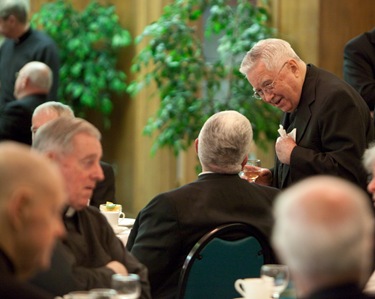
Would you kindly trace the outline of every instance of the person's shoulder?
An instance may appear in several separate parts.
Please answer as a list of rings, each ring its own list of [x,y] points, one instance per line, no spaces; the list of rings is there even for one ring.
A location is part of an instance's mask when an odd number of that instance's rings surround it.
[[[47,44],[56,45],[55,41],[45,32],[40,30],[34,29],[32,29],[32,33],[30,35],[30,40],[42,42],[43,44]]]
[[[254,191],[255,192],[264,193],[262,194],[267,194],[270,196],[275,196],[279,194],[280,193],[280,189],[271,186],[267,186],[256,184],[250,184],[250,186]]]

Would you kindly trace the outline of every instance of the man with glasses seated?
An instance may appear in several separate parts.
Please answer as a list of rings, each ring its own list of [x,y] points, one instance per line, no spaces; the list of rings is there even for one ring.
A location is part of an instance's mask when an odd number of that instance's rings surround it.
[[[361,158],[364,151],[373,138],[373,129],[369,109],[360,96],[352,87],[332,74],[311,64],[307,64],[299,58],[288,42],[280,39],[266,39],[257,43],[246,55],[241,63],[240,72],[244,74],[249,82],[254,88],[254,97],[276,107],[284,112],[281,124],[286,131],[276,142],[275,146],[276,156],[276,163],[273,169],[263,169],[256,182],[260,184],[271,185],[280,188],[285,188],[302,179],[311,176],[321,174],[328,174],[338,176],[349,180],[365,189],[366,174],[361,165]],[[295,128],[295,139],[287,134]]]

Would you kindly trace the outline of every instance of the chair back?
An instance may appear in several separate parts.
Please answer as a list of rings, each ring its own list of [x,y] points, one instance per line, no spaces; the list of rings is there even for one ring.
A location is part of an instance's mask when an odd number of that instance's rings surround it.
[[[188,255],[184,263],[180,276],[177,297],[179,299],[196,299],[205,298],[226,299],[240,297],[234,287],[234,282],[240,278],[260,277],[260,269],[263,264],[275,262],[274,254],[266,238],[258,229],[251,225],[240,223],[233,223],[220,226],[205,234],[195,245]]]

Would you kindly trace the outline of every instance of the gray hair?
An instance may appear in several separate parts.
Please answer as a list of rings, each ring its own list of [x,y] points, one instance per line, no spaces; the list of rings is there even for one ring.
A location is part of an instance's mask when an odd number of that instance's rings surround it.
[[[52,101],[48,101],[36,107],[33,113],[33,117],[39,113],[42,112],[50,112],[55,113],[59,117],[75,117],[74,112],[71,107],[67,105],[60,102]]]
[[[368,173],[372,173],[372,170],[375,165],[375,143],[371,143],[368,149],[365,150],[362,161],[364,167]]]
[[[355,275],[359,283],[363,283],[364,276],[369,274],[372,257],[374,225],[372,210],[368,196],[360,189],[351,183],[338,178],[326,176],[316,176],[304,180],[284,191],[277,197],[274,209],[275,223],[272,238],[272,242],[281,260],[288,265],[292,272],[312,281],[316,278],[324,277],[341,278]]]
[[[252,49],[248,51],[243,59],[239,70],[242,74],[247,75],[259,62],[263,62],[268,70],[274,70],[278,68],[283,63],[292,58],[298,61],[302,60],[298,56],[294,51],[289,43],[281,39],[270,38],[259,41],[255,44]]]
[[[65,153],[70,153],[73,149],[73,140],[76,135],[82,133],[95,137],[99,140],[101,139],[101,135],[98,129],[90,123],[83,119],[77,118],[60,117],[48,122],[44,125],[36,132],[32,147],[40,152],[44,153],[48,152]]]
[[[198,156],[202,165],[208,170],[221,173],[236,173],[240,172],[242,167],[241,164],[244,159],[249,153],[253,135],[250,121],[243,115],[236,111],[224,111],[215,114],[208,119],[203,126],[198,137]]]
[[[45,64],[42,62],[37,61],[33,61],[24,65],[19,72],[19,79],[23,76],[29,78],[30,82],[32,86],[47,91],[45,92],[49,92],[51,88],[53,79],[53,74],[49,66]]]
[[[1,0],[0,3],[0,18],[5,20],[11,15],[15,16],[18,21],[24,24],[26,24],[28,20],[29,11],[30,9],[29,5],[29,1],[25,0]]]

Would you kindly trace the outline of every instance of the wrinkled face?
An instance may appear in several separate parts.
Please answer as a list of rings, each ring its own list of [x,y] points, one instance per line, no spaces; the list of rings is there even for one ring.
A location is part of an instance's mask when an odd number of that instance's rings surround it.
[[[262,95],[262,100],[278,108],[284,112],[293,112],[298,106],[301,93],[301,88],[298,84],[298,82],[292,67],[294,63],[290,61],[280,63],[280,68],[271,71],[266,68],[263,62],[259,62],[246,76],[249,82],[253,87],[255,91]]]
[[[19,265],[19,271],[23,273],[32,273],[37,269],[47,269],[50,265],[51,256],[57,238],[62,237],[65,233],[65,229],[62,220],[62,210],[66,203],[66,196],[64,183],[59,176],[59,180],[48,177],[53,182],[48,182],[48,187],[46,183],[42,188],[34,187],[33,192],[30,196],[33,200],[25,204],[24,208],[25,212],[23,218],[22,235],[20,239],[19,247],[21,247],[21,254],[17,255],[20,260]]]
[[[103,171],[100,165],[100,159],[102,155],[102,148],[99,140],[94,137],[84,133],[79,133],[74,137],[72,142],[73,146],[73,150],[71,152],[59,155],[55,158],[62,172],[68,193],[68,204],[76,210],[82,210],[87,206],[97,182],[104,179]]]
[[[34,140],[35,135],[38,129],[44,124],[59,117],[59,116],[55,111],[51,110],[42,110],[36,114],[32,117],[32,124],[31,128],[32,136],[32,140]]]

